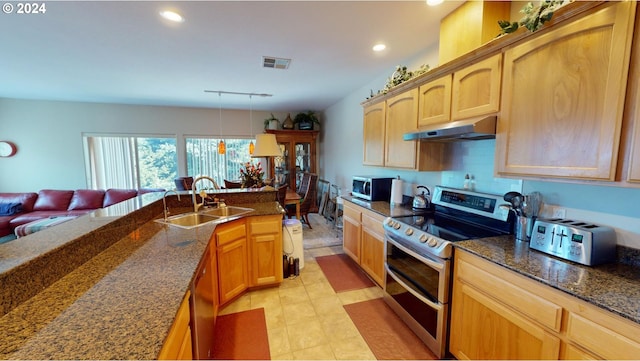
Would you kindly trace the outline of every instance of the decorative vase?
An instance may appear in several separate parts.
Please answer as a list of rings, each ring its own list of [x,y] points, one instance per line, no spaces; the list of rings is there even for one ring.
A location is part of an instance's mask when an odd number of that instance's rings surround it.
[[[290,113],[288,113],[286,118],[283,122],[282,127],[284,129],[293,129],[294,127],[294,123],[290,116]]]
[[[277,130],[279,125],[279,121],[276,119],[274,119],[269,121],[269,129],[273,130]]]

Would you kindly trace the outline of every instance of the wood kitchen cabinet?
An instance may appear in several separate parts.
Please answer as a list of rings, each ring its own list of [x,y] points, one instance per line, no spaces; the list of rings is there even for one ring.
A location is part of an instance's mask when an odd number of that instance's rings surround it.
[[[173,323],[165,340],[158,357],[159,360],[193,360],[191,331],[190,322],[190,292],[187,291],[179,308]]]
[[[371,105],[364,108],[363,133],[363,165],[376,166],[384,166],[385,132],[385,125],[386,103],[383,101]]]
[[[497,54],[459,70],[429,82],[419,87],[419,114],[418,127],[469,118],[498,112],[500,108],[500,95],[502,71],[502,54]]]
[[[247,236],[245,219],[242,219],[217,225],[214,234],[215,243],[217,252],[219,297],[220,305],[223,305],[242,293],[250,287],[249,279],[248,250]]]
[[[501,114],[498,121],[496,145],[496,174],[503,175],[551,177],[614,181],[620,139],[631,42],[636,2],[608,2],[594,12],[506,49],[504,53],[504,65]]]
[[[345,201],[343,205],[343,249],[345,253],[353,259],[356,263],[360,264],[361,246],[361,212],[359,207],[347,201]]]
[[[403,134],[418,130],[418,89],[416,88],[395,96],[386,100],[385,139],[385,157],[384,166],[387,167],[416,170],[430,170],[434,171],[443,169],[443,162],[444,144],[440,143],[430,143],[418,141],[404,141]]]
[[[432,124],[448,122],[451,120],[451,97],[452,75],[448,74],[440,78],[431,81],[419,87],[419,111],[418,127],[421,127]]]
[[[384,263],[385,252],[384,245],[384,234],[383,225],[384,217],[376,213],[369,211],[363,211],[362,215],[361,246],[361,258],[360,265],[379,285],[383,285],[385,276]]]
[[[586,302],[504,268],[470,253],[455,249],[450,338],[450,352],[459,359],[636,359],[640,352],[640,325],[594,306]]]
[[[267,216],[258,216],[252,217],[247,220],[249,237],[251,268],[251,273],[250,286],[254,287],[256,286],[273,285],[282,282],[283,276],[282,256],[283,252],[282,247],[282,215],[269,215]]]
[[[452,121],[478,116],[495,113],[500,110],[500,95],[502,75],[502,54],[497,54],[461,69],[453,73],[452,87],[451,116]]]
[[[623,142],[625,154],[622,165],[624,168],[619,170],[621,180],[625,180],[636,184],[640,183],[640,15],[637,14],[635,27],[634,42],[632,49],[630,69],[629,72],[625,111],[625,119],[623,123]],[[640,8],[635,11],[640,12]]]
[[[375,281],[380,285],[383,284],[385,275],[384,266],[384,236],[383,225],[384,217],[363,207],[354,204],[346,200],[343,205],[343,246],[344,252],[348,255]]]
[[[271,164],[271,174],[275,175],[277,184],[288,184],[290,189],[296,191],[299,186],[303,173],[317,173],[317,137],[320,131],[314,130],[265,130],[265,133],[275,134],[278,143],[282,152],[282,157],[277,157]]]

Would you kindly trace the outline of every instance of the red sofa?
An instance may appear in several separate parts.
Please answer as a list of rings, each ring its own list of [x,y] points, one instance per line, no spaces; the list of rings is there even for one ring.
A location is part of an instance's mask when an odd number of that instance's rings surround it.
[[[35,193],[0,193],[0,201],[1,209],[11,209],[19,212],[9,215],[0,215],[0,238],[13,233],[16,227],[30,222],[55,216],[79,216],[100,208],[104,208],[144,193],[162,191],[161,189],[118,189],[98,190],[85,189],[73,190],[51,190],[45,189]],[[10,204],[14,207],[5,207]]]

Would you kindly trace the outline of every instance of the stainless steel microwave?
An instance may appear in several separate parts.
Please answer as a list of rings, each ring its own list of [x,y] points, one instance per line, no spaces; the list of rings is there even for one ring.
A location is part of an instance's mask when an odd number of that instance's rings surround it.
[[[390,201],[391,191],[392,178],[357,176],[352,177],[352,196],[364,199],[370,201]]]

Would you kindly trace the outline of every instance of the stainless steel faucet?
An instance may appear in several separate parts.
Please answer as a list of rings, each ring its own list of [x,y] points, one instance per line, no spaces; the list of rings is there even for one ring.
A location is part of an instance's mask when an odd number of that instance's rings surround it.
[[[172,192],[176,194],[179,202],[180,200],[180,194],[175,189],[173,190],[169,190],[164,192],[163,199],[163,204],[164,220],[167,221],[168,213],[169,213],[168,210],[166,203],[166,198],[168,194]]]
[[[192,201],[194,208],[194,212],[198,212],[198,211],[204,204],[204,196],[203,198],[203,202],[201,203],[197,203],[196,198],[196,183],[201,180],[205,179],[210,181],[213,183],[215,190],[220,189],[218,185],[214,179],[208,176],[201,176],[194,179],[194,180],[192,184]]]

